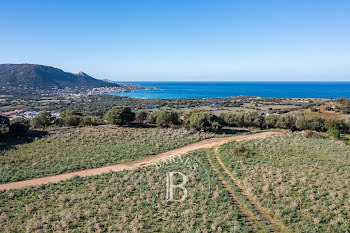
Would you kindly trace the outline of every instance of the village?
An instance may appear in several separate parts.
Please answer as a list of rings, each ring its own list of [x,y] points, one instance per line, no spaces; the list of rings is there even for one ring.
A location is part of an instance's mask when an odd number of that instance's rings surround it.
[[[8,118],[11,120],[18,118],[31,119],[38,115],[39,115],[40,111],[30,111],[22,109],[17,109],[13,111],[11,111],[0,113],[0,116],[3,116]],[[52,112],[51,115],[57,118],[61,117],[60,116],[60,113],[56,113]]]

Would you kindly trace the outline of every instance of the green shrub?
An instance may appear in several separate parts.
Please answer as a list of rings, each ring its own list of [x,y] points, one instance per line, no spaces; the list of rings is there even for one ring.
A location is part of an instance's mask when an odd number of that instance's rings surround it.
[[[278,115],[269,115],[265,117],[265,126],[268,128],[277,128],[277,124],[279,117]]]
[[[218,130],[222,128],[221,120],[215,115],[205,111],[195,110],[185,115],[185,126],[188,128],[194,129],[198,131],[214,131]]]
[[[64,125],[69,126],[79,126],[81,121],[82,121],[83,118],[81,116],[75,115],[69,115],[71,116],[67,116],[63,118],[62,117],[64,124]]]
[[[233,154],[237,156],[237,155],[240,156],[247,156],[253,154],[251,150],[247,147],[240,143],[241,144],[236,144],[238,145],[234,148],[233,153]]]
[[[9,128],[9,132],[12,134],[19,135],[25,134],[29,129],[30,125],[29,124],[29,120],[27,120],[22,118],[18,118],[13,120],[12,120]]]
[[[276,123],[278,128],[287,129],[294,130],[292,131],[296,130],[296,126],[295,125],[296,121],[296,117],[290,114],[285,114],[287,115],[281,115]]]
[[[163,110],[164,111],[159,111],[159,113],[157,113],[156,122],[157,126],[162,127],[172,127],[179,124],[179,117],[177,113],[178,112],[173,111]]]
[[[0,116],[0,135],[7,133],[9,130],[10,122],[8,118],[3,116]]]
[[[340,131],[337,129],[329,129],[327,132],[327,136],[329,137],[333,137],[335,139],[340,139],[341,137]]]
[[[137,111],[135,115],[135,119],[137,123],[144,123],[144,122],[147,118],[148,115],[146,111],[140,110],[141,111]]]
[[[110,124],[123,125],[127,125],[131,123],[135,118],[135,113],[131,111],[132,110],[128,107],[114,107],[111,109],[105,114],[104,119]]]
[[[61,112],[60,116],[62,120],[61,121],[57,121],[57,123],[62,124],[68,126],[79,126],[81,122],[83,119],[83,114],[78,112],[75,110],[66,110]]]
[[[315,118],[309,117],[302,115],[296,117],[295,127],[300,130],[315,130],[321,132],[325,130],[325,123],[324,119],[320,118]]]
[[[330,119],[325,122],[325,128],[328,129],[336,129],[340,131],[340,133],[342,133],[346,134],[350,133],[350,123],[348,119],[348,121],[342,120]]]
[[[44,128],[50,125],[51,125],[54,120],[54,119],[49,112],[45,111],[43,111],[39,113],[40,114],[31,119],[30,123],[32,127],[37,128]]]

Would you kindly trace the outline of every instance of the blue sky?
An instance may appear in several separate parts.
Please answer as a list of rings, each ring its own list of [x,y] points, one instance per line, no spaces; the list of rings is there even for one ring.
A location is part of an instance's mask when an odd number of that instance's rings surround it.
[[[312,80],[319,81],[350,81],[350,0],[216,0],[123,0],[118,1],[38,0],[25,1],[7,0],[0,3],[0,63],[34,63],[54,66],[70,72],[83,71],[98,78],[106,78],[123,81],[168,81],[288,81]]]

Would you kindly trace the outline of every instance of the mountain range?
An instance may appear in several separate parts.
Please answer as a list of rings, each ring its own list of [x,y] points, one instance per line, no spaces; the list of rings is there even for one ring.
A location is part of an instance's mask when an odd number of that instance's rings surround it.
[[[53,67],[35,64],[0,64],[0,88],[17,88],[15,89],[21,88],[25,89],[25,88],[46,90],[53,89],[63,89],[67,88],[76,89],[88,89],[102,87],[117,87],[120,85],[93,78],[85,73],[81,72],[75,74],[63,71],[63,70]]]

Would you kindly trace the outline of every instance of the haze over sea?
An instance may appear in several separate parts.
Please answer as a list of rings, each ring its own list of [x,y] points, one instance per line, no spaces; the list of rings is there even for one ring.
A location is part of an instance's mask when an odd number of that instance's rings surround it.
[[[108,93],[112,95],[125,96],[137,98],[159,98],[163,99],[178,98],[206,98],[217,97],[244,96],[274,97],[307,98],[329,98],[350,97],[350,82],[134,82],[142,86],[159,88],[159,90],[137,90],[133,92],[125,93]]]

